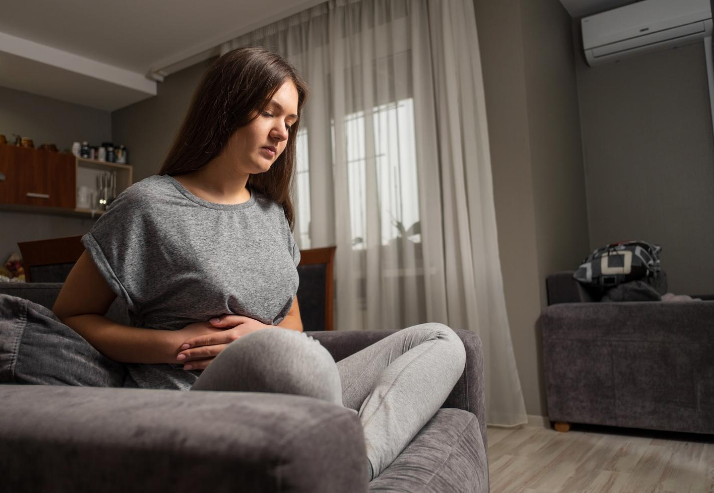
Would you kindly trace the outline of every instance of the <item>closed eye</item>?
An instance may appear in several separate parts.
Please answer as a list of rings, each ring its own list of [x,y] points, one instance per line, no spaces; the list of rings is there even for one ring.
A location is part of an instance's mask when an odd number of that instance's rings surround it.
[[[263,111],[262,114],[262,116],[270,118],[276,116],[268,111]],[[285,126],[286,130],[289,131],[291,131],[290,130],[294,124],[295,123],[286,123]]]

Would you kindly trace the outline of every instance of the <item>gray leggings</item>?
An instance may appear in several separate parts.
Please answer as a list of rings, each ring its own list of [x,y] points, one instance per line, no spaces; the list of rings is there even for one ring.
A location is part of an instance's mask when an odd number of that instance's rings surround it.
[[[348,407],[358,412],[364,431],[371,476],[376,477],[394,460],[441,406],[464,370],[466,355],[461,339],[448,327],[434,322],[411,327],[393,334],[337,363],[320,343],[304,334],[284,329],[266,329],[249,334],[230,344],[204,371],[191,390],[243,391],[283,393],[314,397]]]

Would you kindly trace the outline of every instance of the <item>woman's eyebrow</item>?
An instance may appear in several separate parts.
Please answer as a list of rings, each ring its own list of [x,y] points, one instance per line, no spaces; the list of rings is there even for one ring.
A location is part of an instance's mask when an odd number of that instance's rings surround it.
[[[272,100],[268,103],[277,107],[279,110],[284,111],[284,109],[282,105],[276,101],[274,100]],[[288,117],[291,117],[295,119],[296,120],[299,118],[298,115],[294,114],[289,114]]]

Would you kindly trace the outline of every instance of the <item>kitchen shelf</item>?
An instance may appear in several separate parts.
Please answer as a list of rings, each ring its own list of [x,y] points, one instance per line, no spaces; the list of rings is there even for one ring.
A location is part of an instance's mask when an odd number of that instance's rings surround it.
[[[133,167],[127,164],[113,163],[108,162],[76,157],[76,191],[81,185],[93,190],[97,189],[97,179],[98,175],[108,172],[115,172],[117,176],[116,190],[118,195],[133,183]],[[91,214],[92,210],[77,207],[75,210]],[[95,214],[100,211],[96,209]]]
[[[87,209],[73,209],[58,207],[54,207],[27,205],[8,204],[0,204],[0,211],[26,213],[30,214],[51,215],[80,218],[92,219],[96,219],[104,212],[100,210],[95,210],[93,215],[91,210]]]
[[[0,210],[39,214],[64,215],[62,216],[95,218],[102,214],[103,210],[77,207],[76,198],[79,187],[86,187],[93,191],[97,190],[101,175],[108,172],[116,175],[116,193],[117,195],[133,184],[133,168],[130,164],[112,163],[82,158],[69,154],[0,144]]]
[[[131,165],[128,164],[114,163],[104,161],[94,160],[86,158],[76,157],[78,163],[83,163],[82,166],[87,168],[98,169],[116,168],[131,171],[133,169]]]

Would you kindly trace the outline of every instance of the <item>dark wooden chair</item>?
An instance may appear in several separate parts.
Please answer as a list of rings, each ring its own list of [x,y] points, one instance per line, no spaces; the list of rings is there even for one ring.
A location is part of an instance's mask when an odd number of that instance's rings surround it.
[[[300,284],[297,295],[304,329],[311,331],[334,330],[334,283],[333,279],[335,246],[302,251],[298,269]],[[34,283],[64,282],[73,266],[84,251],[80,236],[58,238],[18,243],[23,259],[26,281]]]
[[[83,252],[84,247],[81,241],[82,236],[73,236],[52,239],[24,242],[19,242],[18,245],[22,256],[26,282],[40,283],[53,282],[64,282],[72,268]]]
[[[304,331],[330,331],[334,329],[334,283],[333,279],[335,247],[328,247],[301,251],[301,259],[298,269],[300,282],[297,294]]]

